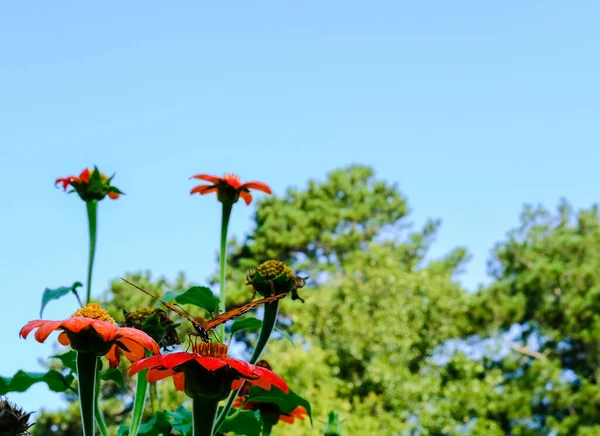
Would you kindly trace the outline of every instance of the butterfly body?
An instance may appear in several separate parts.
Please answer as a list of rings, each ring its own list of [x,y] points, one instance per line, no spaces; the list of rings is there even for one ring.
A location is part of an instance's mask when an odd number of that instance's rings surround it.
[[[209,320],[205,320],[201,317],[194,317],[173,305],[159,298],[131,282],[122,278],[122,280],[148,295],[179,315],[187,320],[193,325],[194,331],[188,333],[192,336],[198,337],[204,342],[210,342],[209,332],[218,326],[243,314],[255,307],[278,300],[286,296],[286,293],[270,296],[259,300],[253,301],[244,305],[221,314]]]

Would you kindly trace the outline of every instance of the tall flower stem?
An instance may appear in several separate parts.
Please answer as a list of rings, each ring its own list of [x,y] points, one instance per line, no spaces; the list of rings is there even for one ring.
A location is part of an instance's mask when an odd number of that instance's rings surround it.
[[[143,415],[148,389],[148,382],[146,376],[147,370],[144,370],[137,374],[136,391],[131,423],[129,431],[129,436],[136,436],[139,431]],[[152,354],[148,351],[146,351],[146,357],[148,357]],[[156,414],[157,410],[154,411]]]
[[[99,376],[100,366],[101,365],[97,364],[94,399],[94,413],[96,421],[99,431],[102,436],[109,436],[108,428],[106,424],[103,416],[100,409],[99,404],[100,385],[101,377]]]
[[[268,436],[272,433],[271,432],[273,425],[272,423],[264,422],[263,420],[263,428],[261,434],[261,436]]]
[[[277,318],[279,301],[273,301],[275,302],[265,304],[263,321],[257,344],[249,361],[250,364],[255,364],[259,359],[266,346],[275,327]],[[218,430],[225,420],[238,393],[242,389],[243,383],[238,390],[231,393],[225,405],[219,415],[215,424],[215,432]]]
[[[78,352],[76,360],[78,380],[79,397],[81,413],[83,433],[84,436],[94,436],[94,428],[95,391],[96,385],[97,361],[97,356],[92,353]]]
[[[221,233],[220,256],[220,292],[219,296],[220,300],[219,308],[221,313],[226,312],[226,278],[227,238],[228,226],[233,204],[232,202],[223,202],[222,216]],[[220,342],[224,343],[225,336],[224,324],[219,325]]]
[[[207,399],[196,396],[193,399],[193,436],[212,436],[213,432],[213,425],[214,423],[219,401],[214,399]]]
[[[89,238],[90,242],[89,247],[89,254],[87,278],[87,293],[86,304],[90,303],[91,295],[91,284],[96,245],[97,231],[97,208],[98,202],[95,200],[88,200],[86,203],[89,228]]]

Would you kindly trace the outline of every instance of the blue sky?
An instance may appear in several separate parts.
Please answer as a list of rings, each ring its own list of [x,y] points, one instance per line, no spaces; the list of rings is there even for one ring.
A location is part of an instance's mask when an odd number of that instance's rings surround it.
[[[118,173],[113,183],[128,194],[120,200],[100,203],[99,240],[94,281],[96,295],[123,272],[144,269],[173,279],[179,270],[200,284],[215,269],[220,207],[214,198],[189,197],[191,174],[237,172],[244,179],[258,179],[270,184],[278,195],[288,186],[303,187],[309,178],[322,179],[328,171],[352,163],[372,164],[379,177],[396,183],[409,199],[414,223],[436,216],[444,221],[432,254],[437,257],[457,246],[467,246],[473,257],[462,279],[471,290],[486,279],[485,266],[491,247],[516,225],[523,203],[540,203],[553,208],[563,195],[579,208],[598,200],[600,81],[598,3],[545,1],[514,2],[359,2],[335,1],[206,3],[134,1],[110,5],[75,2],[8,2],[1,7],[0,24],[0,169],[4,179],[3,212],[0,216],[0,269],[4,284],[0,320],[4,353],[0,363],[0,376],[10,376],[19,369],[42,370],[37,360],[50,355],[52,346],[16,338],[22,324],[37,317],[42,289],[84,280],[87,257],[87,233],[84,204],[75,196],[68,196],[53,187],[53,180],[95,164],[108,173]],[[38,385],[25,394],[11,394],[11,398],[30,410],[53,406],[59,397]],[[234,212],[232,230],[239,236],[249,229],[252,209],[239,205]],[[61,319],[75,310],[74,302],[67,299],[48,307],[47,317]]]

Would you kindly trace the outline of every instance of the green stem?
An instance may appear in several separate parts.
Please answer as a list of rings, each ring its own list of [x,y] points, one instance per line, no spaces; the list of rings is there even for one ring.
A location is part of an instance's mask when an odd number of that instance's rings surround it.
[[[226,274],[227,242],[227,238],[228,226],[233,204],[229,202],[223,202],[222,216],[221,233],[220,256],[220,292],[219,296],[220,300],[219,308],[221,313],[226,312]],[[219,334],[221,343],[225,342],[225,336],[224,323],[219,326]]]
[[[86,202],[87,209],[89,228],[89,239],[90,237],[89,254],[88,268],[87,279],[87,293],[86,304],[89,304],[91,297],[91,283],[92,277],[93,265],[95,254],[97,231],[97,200],[90,200]]]
[[[272,423],[266,422],[263,421],[263,428],[261,434],[263,436],[267,436],[271,434],[271,432],[273,425]]]
[[[143,415],[148,388],[148,382],[146,376],[147,370],[143,370],[137,374],[136,389],[132,418],[129,433],[130,436],[136,436],[139,431]],[[148,357],[151,353],[146,350],[146,356]]]
[[[98,357],[91,353],[78,352],[76,360],[77,368],[79,397],[81,413],[83,434],[85,436],[94,436],[94,420],[95,398],[97,363]]]
[[[156,383],[152,383],[151,385],[150,383],[149,391],[152,409],[153,413],[157,413],[160,409],[160,407],[157,389],[157,385]]]
[[[257,344],[248,363],[254,364],[257,362],[265,348],[275,327],[278,313],[278,307],[279,301],[275,301],[264,305],[264,312],[263,321]],[[215,432],[217,431],[225,420],[238,393],[242,389],[243,383],[237,391],[233,391],[229,396],[227,402],[220,413],[215,424]]]
[[[100,366],[101,365],[97,365],[97,369],[95,385],[94,411],[96,422],[101,435],[105,436],[109,436],[108,428],[106,424],[103,416],[100,410],[99,404],[100,384],[101,377],[99,376]]]
[[[207,399],[196,396],[193,399],[193,436],[212,436],[214,423],[219,401],[212,399]]]

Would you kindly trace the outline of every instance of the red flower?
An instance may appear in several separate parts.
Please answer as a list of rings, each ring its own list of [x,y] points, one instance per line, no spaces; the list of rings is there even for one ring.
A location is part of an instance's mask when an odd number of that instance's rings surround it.
[[[270,194],[272,193],[269,186],[261,182],[253,181],[242,184],[238,176],[231,174],[226,174],[222,177],[220,177],[204,174],[199,174],[191,177],[193,178],[208,181],[213,185],[201,185],[197,186],[191,190],[191,194],[198,193],[202,195],[213,192],[217,193],[218,200],[224,203],[234,203],[238,201],[239,197],[243,198],[247,205],[251,204],[252,196],[250,193],[250,189],[258,190]]]
[[[117,188],[110,185],[111,178],[102,173],[96,168],[91,171],[87,168],[82,171],[78,177],[73,175],[62,178],[56,178],[55,185],[62,183],[63,190],[66,190],[69,185],[76,191],[84,201],[93,200],[101,200],[107,195],[112,199],[118,199],[122,192]]]
[[[289,389],[283,379],[268,369],[262,368],[237,359],[230,358],[227,354],[227,346],[219,343],[200,343],[193,347],[195,352],[177,352],[165,355],[153,356],[134,363],[128,370],[128,374],[131,376],[147,368],[147,381],[154,382],[172,376],[175,388],[180,391],[185,391],[188,396],[192,397],[197,396],[205,398],[220,399],[226,398],[232,390],[238,389],[244,380],[248,383],[259,386],[264,389],[269,390],[272,384],[287,393]]]
[[[233,408],[241,408],[244,410],[259,410],[264,417],[272,421],[273,425],[280,421],[293,424],[295,420],[304,420],[308,414],[305,408],[300,405],[288,413],[283,413],[277,404],[273,403],[256,401],[249,400],[244,403],[245,399],[244,397],[249,394],[250,385],[246,383],[242,387],[239,392],[232,405]],[[256,363],[257,366],[271,370],[270,365],[264,359]]]
[[[71,318],[61,321],[39,320],[31,321],[24,326],[18,334],[25,339],[37,327],[34,337],[38,342],[43,343],[54,330],[62,330],[57,340],[63,345],[69,345],[78,352],[90,352],[99,356],[104,355],[109,361],[111,368],[118,366],[120,359],[120,348],[131,362],[135,362],[145,357],[145,349],[151,350],[153,354],[159,354],[160,350],[156,342],[145,333],[134,328],[118,327],[108,313],[97,304],[91,303],[86,308],[78,310]]]

